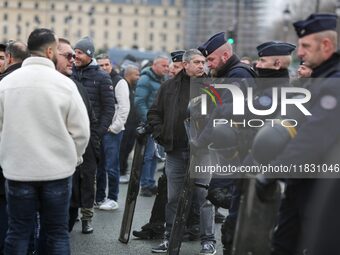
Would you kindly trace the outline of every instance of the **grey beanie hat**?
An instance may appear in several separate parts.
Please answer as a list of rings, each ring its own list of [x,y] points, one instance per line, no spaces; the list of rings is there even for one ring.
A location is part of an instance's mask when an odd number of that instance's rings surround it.
[[[95,51],[94,45],[92,39],[88,36],[85,37],[81,39],[75,44],[74,49],[78,49],[82,51],[87,55],[92,58],[94,57],[94,53]]]

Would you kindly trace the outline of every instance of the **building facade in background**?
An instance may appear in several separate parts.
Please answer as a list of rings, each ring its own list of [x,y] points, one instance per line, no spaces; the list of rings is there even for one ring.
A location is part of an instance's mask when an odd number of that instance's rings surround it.
[[[92,37],[97,49],[105,49],[113,47],[134,48],[157,51],[171,51],[183,48],[183,4],[182,0],[74,0],[70,1],[66,0],[2,0],[0,3],[0,42],[6,41],[12,39],[26,41],[28,36],[33,29],[37,27],[46,27],[54,30],[58,36],[67,38],[73,43],[82,37],[88,35]]]
[[[211,1],[201,0],[185,0],[185,6],[186,14],[184,24],[184,44],[185,48],[196,47],[206,41],[209,37],[218,32],[224,31],[228,34],[234,36],[234,47],[238,55],[242,56],[245,55],[256,56],[256,46],[265,40],[268,35],[266,35],[266,27],[269,25],[267,21],[268,7],[267,9],[268,0],[215,0]]]

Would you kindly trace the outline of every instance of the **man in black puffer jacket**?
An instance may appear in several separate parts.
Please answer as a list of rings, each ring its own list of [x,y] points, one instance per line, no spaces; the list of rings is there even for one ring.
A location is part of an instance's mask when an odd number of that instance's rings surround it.
[[[84,37],[75,44],[75,59],[72,76],[76,80],[82,83],[87,92],[96,117],[98,121],[95,131],[99,141],[107,131],[112,121],[115,109],[114,102],[114,94],[112,81],[110,76],[101,70],[93,57],[94,55],[94,45],[90,37]],[[93,215],[93,207],[91,208],[81,208],[82,218],[82,233],[92,233],[93,229],[91,222]],[[99,143],[96,149],[99,150]]]

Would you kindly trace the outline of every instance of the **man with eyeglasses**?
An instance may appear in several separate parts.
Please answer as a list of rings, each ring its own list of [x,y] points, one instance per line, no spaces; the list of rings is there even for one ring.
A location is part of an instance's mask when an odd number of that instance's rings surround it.
[[[98,137],[98,141],[101,141],[104,136],[107,132],[112,121],[115,111],[113,86],[111,78],[108,74],[101,70],[94,57],[95,50],[92,39],[89,37],[84,37],[75,44],[75,59],[73,69],[72,77],[83,85],[87,92],[96,118],[98,119],[98,123],[95,126],[93,133]],[[82,217],[82,233],[88,234],[93,232],[92,221],[94,210],[93,205],[90,207],[81,209]],[[99,151],[97,151],[97,157],[99,160]],[[100,148],[98,144],[95,148]]]
[[[69,212],[70,216],[69,221],[69,231],[72,231],[74,225],[78,216],[78,209],[82,207],[89,208],[93,206],[95,194],[95,179],[97,164],[95,152],[95,145],[98,144],[97,136],[93,133],[96,120],[86,91],[82,84],[74,80],[75,83],[87,109],[89,117],[91,134],[89,143],[83,156],[83,163],[77,167],[72,180],[72,193]],[[58,48],[57,63],[56,69],[61,73],[68,77],[72,76],[72,68],[74,61],[75,55],[69,41],[63,38],[59,38]]]

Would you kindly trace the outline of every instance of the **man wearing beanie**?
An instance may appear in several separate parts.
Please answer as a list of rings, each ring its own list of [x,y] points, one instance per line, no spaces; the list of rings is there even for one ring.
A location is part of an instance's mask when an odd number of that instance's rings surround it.
[[[112,81],[110,76],[106,73],[100,70],[100,68],[94,58],[94,53],[95,49],[91,38],[87,36],[78,41],[75,45],[75,59],[73,69],[72,77],[83,84],[87,92],[94,111],[95,117],[97,118],[98,122],[93,133],[99,137],[96,140],[100,141],[108,129],[112,121],[115,109],[114,102],[114,94]],[[85,235],[94,231],[91,223],[93,215],[93,205],[92,208],[81,208],[82,218],[82,231]],[[98,158],[100,149],[100,144],[95,145],[97,158]],[[95,174],[94,172],[93,178],[95,178]]]

